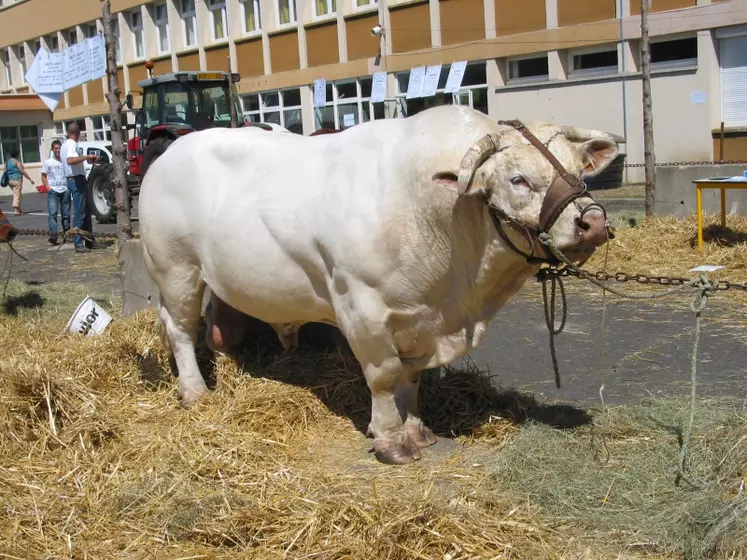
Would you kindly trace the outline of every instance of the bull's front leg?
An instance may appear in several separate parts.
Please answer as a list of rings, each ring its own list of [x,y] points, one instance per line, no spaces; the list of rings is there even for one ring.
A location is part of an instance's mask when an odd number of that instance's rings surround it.
[[[419,396],[419,391],[422,375],[421,371],[405,373],[401,376],[396,388],[395,397],[398,403],[398,407],[407,410],[407,415],[404,424],[405,431],[409,439],[420,448],[426,448],[436,443],[437,439],[431,430],[425,426],[420,417]]]

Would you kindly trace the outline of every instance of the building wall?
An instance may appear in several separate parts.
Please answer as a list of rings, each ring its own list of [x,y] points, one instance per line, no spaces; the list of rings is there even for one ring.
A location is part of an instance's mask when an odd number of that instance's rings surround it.
[[[396,96],[394,74],[417,66],[467,60],[486,60],[489,68],[489,114],[494,118],[552,119],[560,122],[609,130],[627,136],[628,162],[642,162],[641,90],[636,55],[640,33],[637,0],[388,0],[382,9],[376,4],[360,7],[352,0],[337,0],[338,13],[317,17],[309,0],[297,0],[297,22],[283,25],[278,22],[275,0],[259,0],[262,29],[245,31],[241,0],[226,0],[226,38],[214,40],[211,14],[204,0],[195,0],[197,45],[185,45],[179,0],[167,0],[170,47],[166,53],[159,52],[153,0],[112,0],[119,27],[122,58],[119,73],[122,92],[136,90],[138,81],[148,76],[143,63],[149,58],[156,60],[155,74],[175,70],[224,69],[230,54],[233,69],[242,75],[237,87],[241,95],[291,88],[300,89],[303,130],[308,135],[316,126],[310,85],[320,76],[331,82],[368,76],[375,70],[389,71],[388,98]],[[719,69],[712,29],[747,23],[747,0],[653,0],[650,24],[653,39],[683,33],[698,36],[699,55],[696,67],[655,72],[653,82],[657,160],[662,161],[714,158],[713,130],[718,129],[721,117]],[[13,86],[9,88],[0,64],[0,93],[19,93],[26,89],[21,76],[18,45],[25,44],[27,67],[32,63],[34,41],[41,37],[45,47],[53,35],[64,49],[71,27],[81,41],[86,25],[100,16],[100,0],[19,0],[0,9],[0,53],[10,46]],[[67,92],[55,113],[46,118],[45,130],[72,119],[84,119],[90,132],[94,119],[107,113],[105,79]],[[577,78],[570,73],[569,52],[606,43],[618,46],[621,62],[616,74]],[[517,84],[509,81],[508,61],[535,53],[548,53],[548,78]],[[136,9],[142,16],[145,56],[136,58],[129,16]],[[370,35],[370,29],[378,23],[385,27],[384,41]],[[706,103],[692,104],[691,93],[705,91]],[[743,142],[730,141],[729,153],[741,153]],[[628,102],[623,106],[623,88]]]

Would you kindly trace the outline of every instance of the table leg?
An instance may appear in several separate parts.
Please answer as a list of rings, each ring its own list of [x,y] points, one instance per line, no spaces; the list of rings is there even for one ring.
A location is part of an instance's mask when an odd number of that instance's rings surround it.
[[[696,189],[696,202],[697,222],[697,226],[698,248],[701,252],[703,248],[703,241],[702,218],[702,191],[699,185]]]
[[[721,189],[721,223],[722,227],[726,227],[726,189],[722,188]]]

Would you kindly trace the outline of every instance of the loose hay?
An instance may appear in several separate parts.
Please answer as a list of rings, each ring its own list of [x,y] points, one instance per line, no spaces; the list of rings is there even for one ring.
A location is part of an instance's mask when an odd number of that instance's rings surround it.
[[[251,365],[247,354],[235,360],[222,356],[216,362],[217,389],[190,413],[178,408],[173,382],[153,328],[154,313],[146,312],[131,320],[118,320],[101,336],[86,338],[28,325],[21,316],[0,318],[0,332],[6,351],[0,361],[4,378],[0,398],[0,553],[19,557],[128,558],[193,556],[257,558],[559,558],[568,550],[583,551],[582,544],[562,542],[550,527],[537,525],[532,507],[518,507],[503,498],[485,470],[471,465],[469,454],[457,443],[449,453],[430,452],[423,463],[403,470],[379,465],[367,451],[371,445],[354,425],[365,421],[369,397],[357,366],[346,357],[331,355],[257,355]],[[438,383],[455,392],[433,403],[437,430],[462,434],[499,446],[517,428],[503,417],[482,380],[449,374]],[[238,363],[248,370],[264,377],[241,376]],[[458,397],[461,389],[472,401]]]

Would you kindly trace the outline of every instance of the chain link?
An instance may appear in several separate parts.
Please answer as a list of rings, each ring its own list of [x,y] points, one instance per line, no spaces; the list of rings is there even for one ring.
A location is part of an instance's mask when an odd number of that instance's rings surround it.
[[[747,161],[743,160],[737,160],[723,161],[712,160],[708,161],[686,161],[668,162],[656,163],[654,167],[673,167],[686,166],[709,165],[742,165],[747,164]],[[623,166],[632,168],[645,167],[645,164],[641,163],[629,164],[627,163]]]
[[[85,237],[103,239],[118,239],[118,234],[114,233],[99,232],[95,234],[87,231],[76,228],[71,228],[68,232],[68,237],[78,234],[80,234]],[[51,236],[60,235],[55,233],[48,230],[21,228],[16,228],[17,235],[40,236],[50,237]],[[136,239],[140,237],[139,233],[132,232],[132,237]]]
[[[642,284],[650,284],[666,286],[681,286],[691,281],[690,279],[680,277],[660,276],[641,274],[631,274],[620,272],[609,274],[603,271],[589,272],[582,270],[575,270],[568,268],[559,269],[543,268],[537,273],[536,277],[541,281],[544,277],[559,276],[563,277],[570,276],[577,277],[583,279],[592,278],[601,282],[608,281],[614,281],[620,283],[624,283],[632,281]],[[740,283],[732,282],[725,280],[721,280],[714,284],[714,291],[739,290],[747,292],[747,282]]]

